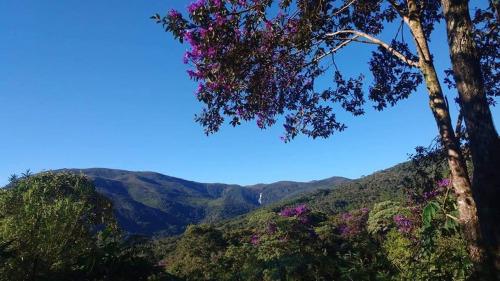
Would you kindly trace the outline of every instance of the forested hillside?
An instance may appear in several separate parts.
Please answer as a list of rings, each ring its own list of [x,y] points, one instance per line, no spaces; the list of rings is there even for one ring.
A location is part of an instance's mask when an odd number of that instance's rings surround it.
[[[201,183],[168,176],[152,172],[137,172],[99,168],[92,169],[78,169],[60,170],[88,176],[94,183],[98,192],[104,195],[112,201],[117,220],[122,229],[131,234],[152,235],[163,236],[181,234],[189,224],[217,222],[247,213],[262,205],[267,205],[277,201],[320,189],[330,189],[341,183],[350,181],[342,177],[334,177],[323,180],[308,182],[301,182],[285,181],[269,184],[261,184],[250,186],[243,186],[231,184],[207,183]]]
[[[290,200],[275,203],[234,219],[216,224],[191,225],[182,236],[164,241],[161,254],[168,273],[182,280],[465,280],[472,277],[472,263],[468,257],[466,247],[456,219],[457,213],[454,196],[450,192],[450,180],[446,178],[435,179],[422,176],[421,170],[411,161],[338,186],[329,190],[322,190]],[[440,178],[447,172],[441,171]],[[425,169],[429,172],[440,170]]]
[[[423,157],[355,180],[349,180],[333,185],[339,178],[303,183],[284,182],[246,187],[220,184],[202,184],[149,172],[133,172],[105,169],[68,170],[15,177],[8,187],[0,190],[0,220],[5,227],[0,230],[0,256],[5,263],[1,270],[7,276],[15,276],[13,280],[36,277],[57,280],[71,276],[76,280],[132,280],[126,275],[135,276],[133,280],[236,280],[409,280],[416,276],[421,280],[464,280],[472,274],[472,264],[468,257],[456,219],[456,209],[446,170],[442,170],[442,160]],[[258,205],[258,195],[265,192],[296,195],[262,206]],[[65,252],[56,237],[65,237],[72,232],[72,242],[87,250]],[[156,229],[163,237],[152,238],[131,236],[136,229]],[[20,270],[35,264],[44,265],[33,272]],[[289,191],[309,189],[315,191],[299,194]],[[164,235],[179,233],[183,235],[168,237]],[[102,264],[93,268],[88,262]],[[94,214],[88,222],[85,214]],[[105,273],[111,279],[100,279]]]

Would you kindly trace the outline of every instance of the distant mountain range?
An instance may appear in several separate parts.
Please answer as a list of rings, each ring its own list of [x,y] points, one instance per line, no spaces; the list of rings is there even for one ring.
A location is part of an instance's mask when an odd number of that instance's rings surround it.
[[[331,189],[340,184],[352,181],[343,177],[333,177],[322,180],[307,182],[282,181],[269,184],[260,184],[248,186],[214,183],[200,183],[173,177],[153,172],[135,172],[122,170],[99,168],[91,169],[66,169],[57,171],[69,171],[75,173],[81,173],[92,179],[98,192],[104,195],[112,200],[118,222],[123,229],[129,233],[147,235],[174,235],[182,233],[188,225],[204,222],[218,222],[247,213],[261,206],[269,205],[278,201],[321,189]]]

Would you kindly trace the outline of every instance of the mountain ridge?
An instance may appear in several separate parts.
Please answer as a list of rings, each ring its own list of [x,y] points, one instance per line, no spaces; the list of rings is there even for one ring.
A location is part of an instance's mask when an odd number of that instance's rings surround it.
[[[215,183],[203,183],[170,176],[150,171],[131,171],[119,169],[101,168],[87,168],[83,169],[74,168],[54,170],[51,172],[67,172],[83,174],[89,177],[95,184],[97,191],[109,198],[113,202],[115,212],[118,222],[125,231],[132,234],[153,235],[176,235],[183,232],[187,225],[206,222],[210,223],[232,218],[249,212],[257,208],[288,198],[320,189],[329,189],[340,183],[352,180],[342,177],[333,177],[308,182],[280,181],[268,184],[246,185]]]

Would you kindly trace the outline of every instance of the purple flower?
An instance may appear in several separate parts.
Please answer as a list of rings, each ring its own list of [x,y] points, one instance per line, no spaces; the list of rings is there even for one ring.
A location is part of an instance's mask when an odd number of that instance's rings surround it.
[[[188,9],[189,13],[193,14],[194,12],[202,7],[206,4],[206,1],[204,0],[197,0],[193,2],[188,6]]]
[[[197,89],[197,94],[201,93],[203,91],[204,87],[202,83],[199,83]]]
[[[213,0],[213,3],[215,6],[220,8],[222,5],[222,0]]]
[[[204,28],[200,28],[199,32],[201,39],[205,38],[207,36],[208,32],[208,30]]]
[[[451,181],[450,179],[444,178],[446,179],[442,179],[437,182],[437,185],[440,187],[448,187],[450,185]]]
[[[299,216],[300,216],[305,213],[309,211],[309,210],[305,204],[300,204],[302,205],[298,205],[295,209],[296,215]]]
[[[271,30],[273,27],[273,26],[272,22],[268,21],[265,21],[265,26],[267,30]]]
[[[260,237],[257,235],[255,234],[251,236],[250,243],[254,245],[258,245],[260,242]]]
[[[214,57],[216,54],[216,49],[212,47],[209,47],[207,51],[207,56],[210,57]]]
[[[279,213],[280,216],[287,217],[291,217],[296,215],[296,212],[294,208],[290,208],[288,207],[284,209]]]
[[[242,117],[243,116],[245,111],[244,110],[243,108],[238,108],[236,112],[239,117]]]
[[[309,212],[309,210],[305,204],[301,204],[293,208],[288,207],[283,209],[279,214],[280,215],[284,217],[301,216]]]
[[[189,62],[189,54],[190,53],[186,52],[183,57],[183,62],[184,64],[188,64]]]
[[[194,46],[196,45],[196,41],[194,39],[193,35],[193,31],[189,30],[185,32],[183,37],[185,41],[187,41],[190,45]]]
[[[345,213],[343,214],[342,214],[341,218],[343,219],[341,220],[347,221],[351,219],[352,218],[352,214],[350,213]]]
[[[178,10],[172,9],[168,12],[168,17],[172,18],[170,19],[180,18],[181,16],[180,12],[176,11]]]
[[[393,219],[398,229],[401,233],[410,233],[412,229],[412,223],[409,219],[402,215],[398,215],[400,214],[393,216]]]
[[[215,21],[216,25],[220,26],[224,24],[226,22],[226,18],[220,15],[221,14],[216,14],[216,16]]]
[[[187,70],[187,72],[191,79],[196,78],[200,78],[200,76],[201,76],[199,72],[191,70]]]
[[[437,196],[440,192],[440,190],[436,190],[438,189],[427,192],[424,192],[423,196],[426,201],[431,199]]]
[[[339,227],[339,231],[342,236],[348,236],[350,234],[351,230],[347,225],[343,225]]]

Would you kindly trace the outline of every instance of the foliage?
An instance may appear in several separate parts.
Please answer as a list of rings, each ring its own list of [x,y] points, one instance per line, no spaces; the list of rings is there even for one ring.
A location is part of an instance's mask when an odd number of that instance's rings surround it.
[[[2,260],[0,267],[0,280],[144,280],[153,270],[153,263],[138,252],[120,236],[112,211],[112,203],[96,191],[92,183],[84,176],[65,173],[42,173],[37,175],[25,174],[20,178],[14,177],[9,187],[0,190],[0,256]]]
[[[157,14],[152,17],[181,42],[187,41],[192,48],[184,55],[184,62],[192,65],[194,69],[188,71],[189,77],[199,82],[196,97],[207,106],[197,118],[208,134],[217,131],[226,117],[234,127],[244,121],[255,119],[258,126],[264,128],[274,124],[280,115],[284,115],[285,142],[301,133],[313,137],[327,137],[336,131],[343,131],[347,126],[336,119],[334,108],[339,107],[355,115],[363,115],[365,99],[363,92],[364,74],[346,79],[336,64],[334,55],[345,46],[354,42],[379,45],[370,58],[369,68],[374,78],[369,88],[368,98],[374,101],[376,109],[381,110],[409,96],[424,79],[416,67],[418,59],[404,39],[402,27],[397,19],[407,12],[406,4],[396,1],[321,1],[223,0],[198,0],[189,5],[187,17],[172,9],[164,18]],[[419,1],[419,12],[426,37],[432,32],[435,23],[441,19],[440,1]],[[390,43],[385,43],[375,38],[390,24],[398,31]],[[332,75],[333,88],[317,89],[315,82],[321,75]]]
[[[384,201],[385,202],[376,203],[370,213],[368,220],[367,230],[372,234],[385,234],[388,230],[392,229],[396,226],[396,222],[394,221],[394,217],[398,215],[408,215],[410,211],[406,208],[401,206],[400,202]]]
[[[351,193],[340,193],[335,197],[329,197],[334,192],[353,185],[367,184],[363,190],[377,191],[384,183],[394,185],[402,189],[409,182],[431,182],[435,175],[444,173],[437,161],[419,161],[427,164],[427,173],[413,173],[415,162],[409,162],[387,171],[383,171],[330,191],[322,191],[280,204],[275,204],[234,220],[215,226],[203,226],[217,233],[218,247],[203,248],[205,238],[203,232],[193,237],[194,231],[180,237],[182,247],[171,248],[167,259],[174,262],[166,265],[167,271],[183,280],[397,280],[470,280],[474,268],[469,259],[466,246],[456,219],[457,214],[454,195],[450,193],[450,180],[445,177],[433,182],[433,186],[413,193],[406,197],[393,196],[390,201],[376,195],[371,201],[365,200],[362,204],[347,203],[350,211],[345,212],[346,206],[335,206],[339,200],[352,200],[341,196]],[[410,181],[404,179],[429,175],[431,179],[414,179]],[[199,262],[192,262],[194,253]],[[205,272],[203,276],[192,272]]]
[[[431,221],[432,231],[420,221],[423,207],[419,204],[408,206],[389,201],[374,205],[373,210],[361,209],[338,215],[329,216],[319,212],[311,211],[306,205],[300,205],[285,207],[277,212],[270,210],[256,212],[248,216],[248,223],[236,227],[193,226],[182,236],[176,248],[168,255],[166,267],[168,272],[177,276],[183,280],[465,280],[471,273],[472,265],[468,259],[466,248],[458,228],[448,228],[444,218],[436,214]],[[435,198],[440,201],[444,195]],[[408,222],[410,227],[402,222]],[[433,241],[430,245],[429,238]]]
[[[0,191],[0,241],[12,241],[8,248],[15,253],[14,257],[9,259],[2,267],[2,276],[9,276],[10,280],[37,279],[44,279],[51,275],[67,274],[78,270],[74,266],[82,258],[91,254],[92,233],[106,227],[115,228],[110,202],[102,196],[96,193],[90,182],[81,176],[65,174],[57,175],[47,173],[34,176],[30,176],[15,182],[11,188]]]
[[[166,261],[170,273],[175,274],[187,280],[219,280],[217,271],[222,269],[217,261],[220,257],[225,246],[225,242],[220,231],[209,226],[203,225],[195,226],[193,225],[188,227],[182,239],[178,242],[175,250],[177,254]]]

